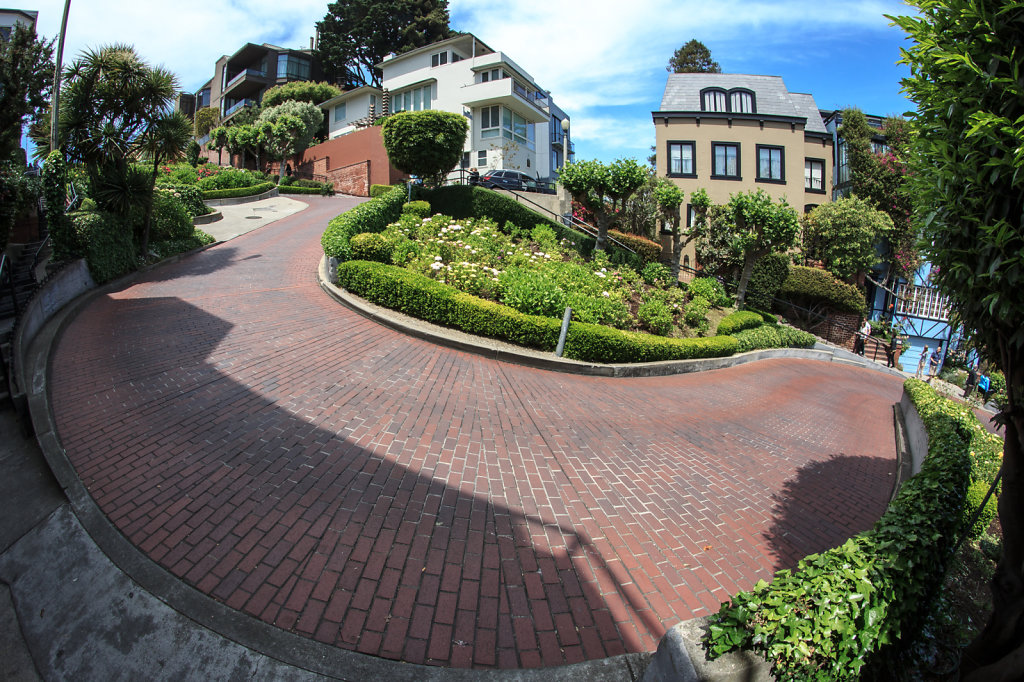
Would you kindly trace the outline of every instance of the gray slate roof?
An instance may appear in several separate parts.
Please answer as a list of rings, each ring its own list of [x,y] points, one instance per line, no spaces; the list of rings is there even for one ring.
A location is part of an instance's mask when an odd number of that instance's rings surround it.
[[[783,116],[806,119],[805,131],[826,132],[812,95],[788,92],[781,77],[760,75],[707,73],[669,74],[659,112],[701,112],[700,91],[709,87],[718,87],[728,90],[735,88],[749,89],[755,93],[757,114]]]

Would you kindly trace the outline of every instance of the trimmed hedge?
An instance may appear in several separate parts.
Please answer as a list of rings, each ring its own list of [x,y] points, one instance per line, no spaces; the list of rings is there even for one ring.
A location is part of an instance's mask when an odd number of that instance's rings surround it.
[[[384,195],[393,190],[396,186],[376,184],[371,184],[369,192],[369,198],[377,198]]]
[[[466,294],[422,275],[397,267],[365,261],[349,261],[339,265],[337,272],[339,285],[372,302],[436,324],[457,328],[472,334],[499,339],[527,347],[548,351],[555,350],[561,321],[551,318],[524,314],[506,306]],[[701,339],[672,339],[622,331],[599,325],[575,323],[570,326],[564,356],[583,361],[609,363],[622,363],[729,356],[735,352],[738,344],[733,337],[717,337]]]
[[[617,230],[609,230],[608,235],[622,243],[633,250],[641,258],[644,263],[658,262],[662,252],[662,248],[660,244],[647,238],[637,235],[621,232]]]
[[[333,187],[328,183],[320,183],[320,186],[315,187],[296,185],[278,185],[279,193],[284,194],[332,196],[334,193]]]
[[[101,212],[79,211],[69,216],[79,244],[83,247],[83,253],[93,280],[98,284],[102,284],[133,271],[137,267],[136,250],[132,227],[116,215]]]
[[[828,272],[824,270],[802,266],[792,266],[778,293],[778,297],[804,307],[812,305],[824,305],[836,311],[864,315],[867,311],[864,293],[856,286],[841,282]]]
[[[330,221],[321,238],[321,242],[325,255],[344,261],[353,258],[349,241],[353,235],[363,233],[380,233],[391,223],[396,221],[400,217],[406,194],[404,188],[396,187],[384,195],[358,205],[350,210],[337,216]]]
[[[789,275],[790,261],[788,254],[772,253],[761,258],[755,263],[747,289],[745,302],[754,307],[762,309],[771,309],[774,299]]]
[[[903,386],[917,408],[929,436],[928,454],[919,473],[905,483],[876,526],[832,550],[803,558],[794,571],[779,570],[770,584],[760,580],[751,591],[736,595],[712,618],[705,642],[712,658],[739,648],[760,651],[771,663],[775,677],[787,680],[854,680],[904,635],[915,636],[944,577],[953,544],[964,527],[965,498],[972,478],[990,466],[974,446],[988,440],[971,411],[939,397],[923,382],[909,378]]]
[[[404,204],[402,208],[402,213],[413,215],[420,218],[428,218],[431,214],[431,207],[429,202],[421,200],[415,200]]]
[[[246,187],[203,191],[203,198],[207,200],[229,198],[252,196],[258,195],[271,190],[277,186],[273,183],[268,181],[257,185]]]
[[[720,321],[716,331],[717,335],[731,335],[741,330],[748,329],[760,326],[764,324],[764,319],[759,313],[747,310],[743,310],[729,314]]]
[[[194,185],[176,184],[165,182],[158,182],[157,188],[168,191],[180,200],[191,218],[211,213],[212,209],[203,203],[203,193],[199,188]]]
[[[352,236],[349,241],[353,260],[359,260],[372,261],[391,265],[394,244],[384,236],[378,233],[361,233]]]
[[[197,228],[189,237],[152,242],[151,249],[162,258],[166,258],[183,253],[214,243],[216,239],[207,233]]]
[[[763,324],[757,327],[742,329],[731,334],[737,339],[739,346],[739,352],[745,352],[762,349],[791,347],[804,348],[813,347],[816,342],[814,335],[789,326]]]

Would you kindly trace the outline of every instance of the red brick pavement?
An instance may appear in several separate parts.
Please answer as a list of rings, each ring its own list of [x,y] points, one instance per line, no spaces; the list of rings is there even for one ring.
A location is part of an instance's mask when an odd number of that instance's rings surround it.
[[[885,508],[895,467],[891,405],[900,397],[900,381],[871,371],[809,361],[765,361],[708,373],[641,379],[581,377],[504,364],[406,337],[349,312],[320,292],[313,278],[326,219],[350,206],[350,200],[310,198],[310,208],[288,219],[140,277],[134,284],[94,300],[65,331],[53,358],[51,396],[62,442],[79,475],[110,520],[147,555],[194,587],[246,614],[328,644],[393,659],[458,667],[537,667],[653,649],[667,626],[712,611],[732,593],[870,526]]]

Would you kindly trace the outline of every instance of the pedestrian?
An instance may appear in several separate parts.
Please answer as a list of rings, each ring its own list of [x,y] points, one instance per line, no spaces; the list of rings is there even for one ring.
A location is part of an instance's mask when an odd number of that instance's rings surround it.
[[[917,368],[915,375],[915,379],[922,379],[922,375],[926,364],[928,359],[928,355],[929,347],[925,345],[921,353]]]
[[[981,374],[978,380],[978,390],[981,395],[983,404],[988,402],[988,395],[991,385],[991,381],[988,375]]]
[[[963,395],[963,399],[968,399],[973,391],[978,381],[978,367],[976,362],[969,367],[966,381]]]
[[[899,347],[899,341],[897,336],[894,332],[886,351],[887,361],[887,367],[895,367],[896,361],[895,362],[897,348]]]
[[[476,167],[472,167],[469,172],[469,183],[471,186],[475,186],[479,184],[479,180],[480,176],[478,171]]]
[[[866,339],[870,336],[872,328],[868,320],[865,318],[864,323],[860,329],[857,337],[855,341],[855,346],[854,353],[861,355],[865,355],[865,349]]]
[[[938,373],[940,364],[942,357],[942,346],[940,342],[929,358],[929,372],[927,380],[928,384]]]

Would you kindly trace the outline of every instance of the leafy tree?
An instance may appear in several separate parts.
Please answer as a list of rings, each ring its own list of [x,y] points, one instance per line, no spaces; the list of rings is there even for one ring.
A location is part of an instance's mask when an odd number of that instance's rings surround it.
[[[975,334],[1007,381],[1007,402],[997,419],[1005,425],[1001,493],[998,504],[1004,548],[992,584],[994,609],[987,626],[965,652],[960,674],[963,680],[1019,679],[1024,652],[1024,296],[1024,156],[1021,152],[1024,134],[1024,54],[1020,43],[1024,32],[1024,1],[982,3],[969,0],[912,0],[917,15],[892,18],[914,42],[902,52],[901,62],[909,66],[912,74],[903,81],[904,90],[918,107],[910,122],[917,135],[911,181],[924,229],[925,252],[933,266],[934,282],[947,295],[956,314]]]
[[[257,168],[260,168],[260,155],[264,141],[264,135],[260,126],[247,124],[245,125],[235,125],[227,128],[227,147],[231,155],[241,155],[241,165],[244,169],[246,162],[246,155],[251,154],[255,157]]]
[[[34,31],[18,23],[14,28],[8,40],[0,40],[0,160],[13,159],[20,147],[22,127],[27,117],[37,122],[48,108],[54,68],[52,57],[52,42],[46,43],[36,38]]]
[[[610,164],[604,164],[594,160],[568,163],[560,170],[559,181],[573,198],[593,214],[597,222],[598,234],[595,249],[602,250],[606,249],[607,232],[626,202],[645,182],[646,172],[635,159],[619,159]]]
[[[208,134],[219,122],[219,115],[217,109],[210,107],[202,107],[195,114],[194,121],[195,125],[194,130],[194,134],[196,138],[201,138]]]
[[[880,132],[886,137],[888,150],[880,152],[873,151],[871,143],[876,131],[869,126],[864,113],[856,109],[847,109],[842,112],[842,123],[838,132],[845,142],[851,179],[851,192],[890,216],[894,229],[887,234],[890,249],[887,258],[897,274],[909,279],[920,263],[917,247],[917,231],[912,220],[912,202],[908,189],[908,160],[910,141],[910,133],[906,120],[887,117]]]
[[[377,0],[348,0],[330,3],[324,19],[317,23],[319,38],[317,50],[325,71],[334,82],[351,87],[366,85],[381,87],[381,73],[376,67],[388,53],[401,53],[451,37],[447,0],[395,0],[388,2]]]
[[[656,231],[659,214],[658,204],[654,193],[658,180],[652,167],[645,167],[646,178],[644,182],[636,192],[626,200],[623,211],[618,217],[617,229],[627,233],[636,234],[652,239],[657,239]]]
[[[140,250],[143,255],[147,254],[153,213],[153,198],[160,162],[177,160],[185,154],[190,142],[195,145],[191,138],[192,123],[180,110],[168,113],[156,120],[152,126],[147,130],[140,143],[140,149],[152,159],[152,166],[150,196],[145,208],[145,216],[140,246]]]
[[[331,99],[341,94],[341,90],[335,86],[322,82],[300,81],[292,81],[266,90],[261,99],[261,104],[264,109],[274,107],[287,101],[307,102],[316,105]]]
[[[676,50],[668,65],[667,70],[672,73],[721,73],[721,68],[719,63],[713,60],[709,49],[702,42],[692,39]]]
[[[210,138],[207,144],[207,149],[218,151],[218,165],[221,165],[221,154],[223,149],[228,146],[229,135],[227,127],[219,126],[209,132]]]
[[[736,298],[737,306],[743,306],[747,285],[757,260],[770,253],[784,251],[792,246],[796,237],[799,223],[796,211],[783,199],[776,203],[761,189],[755,191],[733,194],[724,210],[729,222],[719,222],[719,227],[729,231],[721,237],[728,243],[730,251],[741,259],[742,266]],[[706,194],[693,193],[691,203],[696,209],[699,229],[706,229],[707,218],[710,202]]]
[[[684,234],[682,230],[680,209],[686,194],[676,184],[662,177],[654,188],[654,195],[661,215],[672,235],[672,271],[673,281],[677,281],[680,269],[680,261],[682,250],[693,238],[693,233]]]
[[[856,280],[879,261],[876,246],[881,240],[890,236],[894,228],[890,217],[856,196],[841,198],[835,202],[819,205],[804,218],[804,253],[810,258],[822,261],[827,269],[839,278]]]
[[[285,157],[300,153],[312,142],[324,118],[323,113],[315,104],[303,101],[288,100],[278,105],[263,109],[254,126],[261,131],[265,145],[270,152],[283,162]]]
[[[437,186],[442,182],[446,174],[460,162],[469,127],[466,118],[461,115],[443,111],[425,110],[416,112],[400,112],[387,118],[382,125],[383,142],[391,163],[401,171],[420,177],[429,186]]]

